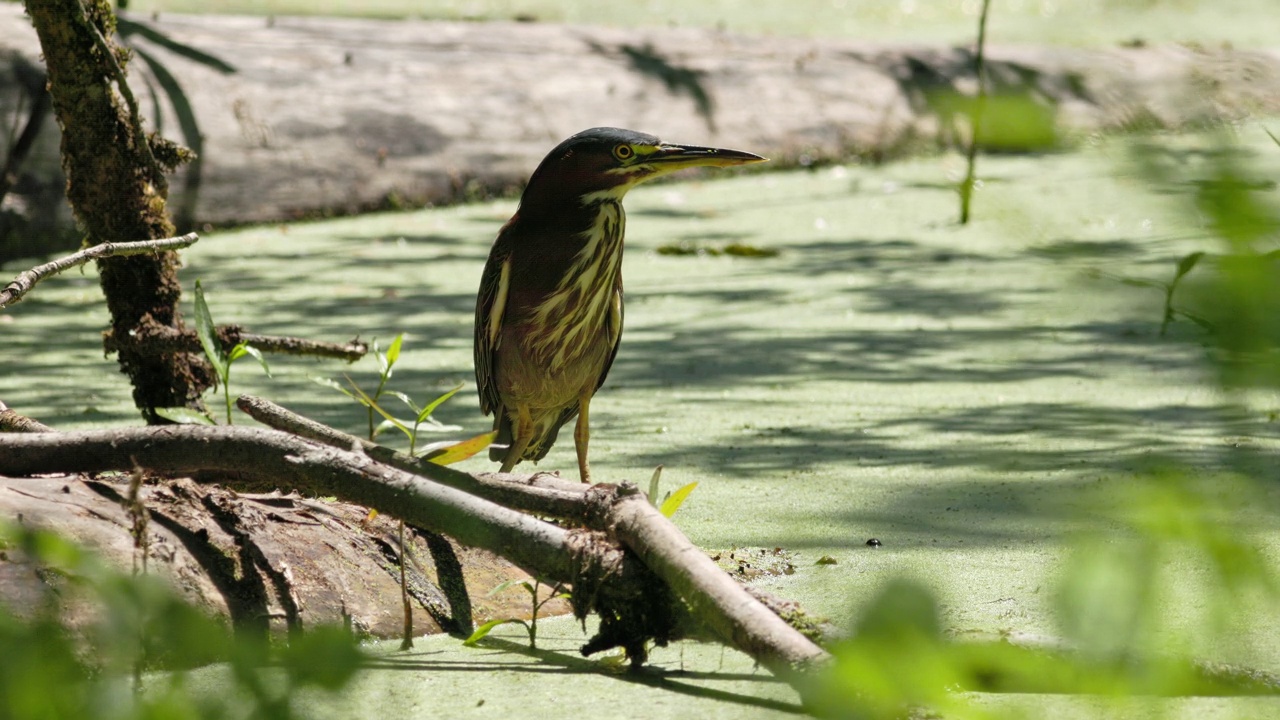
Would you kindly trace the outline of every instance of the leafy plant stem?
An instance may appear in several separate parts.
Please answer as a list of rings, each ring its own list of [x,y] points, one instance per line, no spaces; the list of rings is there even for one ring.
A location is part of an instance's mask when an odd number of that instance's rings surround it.
[[[413,619],[410,598],[407,588],[406,563],[405,522],[401,519],[398,530],[400,553],[400,579],[404,616],[403,637],[400,650],[407,650],[413,648]]]
[[[960,186],[961,205],[960,224],[965,225],[969,222],[971,200],[976,181],[976,158],[987,96],[985,65],[985,49],[986,29],[990,0],[983,0],[980,14],[975,59],[975,70],[978,84],[977,97],[971,112],[971,135],[966,158],[966,174]]]

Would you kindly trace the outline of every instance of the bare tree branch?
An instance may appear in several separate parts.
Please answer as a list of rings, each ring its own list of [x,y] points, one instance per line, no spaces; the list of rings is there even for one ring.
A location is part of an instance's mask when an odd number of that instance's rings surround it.
[[[250,474],[301,490],[357,503],[453,537],[462,543],[494,551],[541,578],[573,584],[575,614],[601,613],[601,632],[582,649],[589,653],[622,645],[633,659],[643,659],[646,638],[663,643],[701,625],[723,641],[739,649],[804,692],[795,672],[830,656],[780,619],[723,572],[648,503],[633,485],[594,485],[588,492],[590,525],[611,528],[633,553],[621,551],[601,531],[570,531],[432,481],[377,462],[364,454],[325,446],[277,431],[252,428],[178,426],[64,433],[0,436],[0,472],[26,475],[55,472],[97,472],[141,467],[170,475],[213,469]],[[444,468],[426,468],[442,475],[457,473]]]
[[[217,328],[218,337],[225,351],[229,351],[242,341],[262,351],[271,353],[335,358],[350,362],[358,360],[367,353],[368,345],[356,339],[345,343],[333,343],[286,336],[271,336],[245,332],[237,325],[224,325]],[[104,335],[104,346],[109,353],[125,348],[142,355],[158,355],[167,353],[182,352],[201,354],[203,349],[195,332],[189,329],[178,330],[172,327],[156,323],[144,322],[123,337],[112,331]]]
[[[237,400],[237,407],[256,420],[274,428],[295,434],[340,449],[356,448],[377,461],[511,508],[539,515],[584,522],[587,510],[585,492],[588,487],[579,482],[571,482],[546,473],[523,475],[488,473],[477,475],[466,474],[422,459],[409,456],[373,442],[335,429],[294,413],[279,405],[253,395],[241,395]]]
[[[21,273],[0,292],[0,309],[15,304],[40,281],[50,276],[97,259],[145,254],[188,247],[198,241],[198,235],[193,232],[182,236],[143,241],[114,243],[108,242],[90,247],[68,256],[41,265]]]
[[[689,604],[691,613],[727,643],[751,656],[776,675],[785,676],[827,658],[827,653],[801,634],[721,569],[697,547],[637,490],[624,486],[594,486],[590,494],[596,499],[602,489],[614,495],[606,501],[616,538],[638,555],[648,568]]]
[[[54,432],[54,429],[39,422],[18,413],[7,407],[4,402],[0,402],[0,432],[16,432],[23,433],[46,432]]]
[[[277,431],[244,427],[184,425],[0,436],[0,472],[14,476],[61,472],[131,471],[136,466],[172,477],[207,470],[247,474],[313,495],[337,497],[454,537],[460,542],[494,551],[533,573],[560,580],[571,578],[573,570],[564,552],[567,530],[382,464],[366,456],[325,446]]]

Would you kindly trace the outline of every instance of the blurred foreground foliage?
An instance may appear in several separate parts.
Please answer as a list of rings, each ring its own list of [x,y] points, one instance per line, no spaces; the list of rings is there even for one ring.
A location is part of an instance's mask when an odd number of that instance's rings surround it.
[[[1142,697],[1280,694],[1280,680],[1264,672],[1223,663],[1255,660],[1266,636],[1258,627],[1273,627],[1280,614],[1280,575],[1256,539],[1261,530],[1275,531],[1275,512],[1263,493],[1276,479],[1225,454],[1204,467],[1164,467],[1099,488],[1084,506],[1109,529],[1079,538],[1059,571],[1052,607],[1060,636],[1048,645],[1006,638],[988,643],[959,642],[944,634],[935,592],[921,584],[901,579],[890,581],[858,616],[851,637],[832,649],[838,661],[813,684],[813,710],[822,717],[867,719],[912,717],[985,718],[1010,716],[972,701],[969,692],[1088,694],[1102,701],[1101,717]],[[1155,136],[1137,139],[1132,157],[1142,180],[1158,193],[1190,198],[1174,221],[1206,247],[1179,260],[1174,283],[1161,285],[1168,293],[1165,324],[1178,315],[1194,320],[1202,330],[1192,339],[1207,346],[1206,361],[1228,404],[1246,408],[1253,396],[1280,388],[1280,223],[1275,181],[1253,172],[1247,153],[1223,132],[1207,149],[1191,152],[1171,148]],[[1195,269],[1194,281],[1185,283],[1173,308],[1173,294],[1179,280]]]
[[[209,720],[226,717],[283,720],[296,717],[291,698],[301,689],[340,690],[361,665],[361,655],[350,632],[343,628],[314,628],[290,637],[287,645],[273,646],[266,637],[233,632],[175,595],[161,578],[144,574],[131,575],[111,568],[94,555],[53,533],[0,524],[0,551],[14,568],[27,567],[44,579],[45,594],[25,609],[0,607],[0,717],[28,720],[83,719]],[[215,662],[226,663],[232,687],[223,687],[216,694],[195,692],[186,684],[183,670]],[[74,605],[81,612],[67,612]]]

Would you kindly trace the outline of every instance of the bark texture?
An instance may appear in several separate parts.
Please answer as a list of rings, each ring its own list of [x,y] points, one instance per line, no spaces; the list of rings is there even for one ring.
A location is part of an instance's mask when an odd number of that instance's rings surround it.
[[[398,637],[402,627],[397,522],[385,515],[370,516],[366,508],[332,499],[310,499],[279,492],[244,494],[183,479],[144,484],[139,495],[149,517],[142,551],[136,550],[126,503],[128,476],[12,478],[0,475],[0,502],[5,519],[55,530],[94,549],[125,572],[145,554],[147,571],[162,576],[191,603],[250,632],[282,634],[326,624],[349,624],[357,633],[380,638]],[[408,588],[418,633],[468,632],[472,612],[480,623],[494,618],[529,617],[529,602],[520,588],[491,597],[487,593],[504,581],[526,577],[510,563],[484,551],[462,547],[446,539],[409,529],[406,539]],[[50,576],[14,553],[0,553],[0,599],[20,612],[32,606],[47,588]],[[67,607],[72,627],[92,619],[93,605],[73,601]],[[558,600],[543,609],[547,613],[567,613],[567,603]]]
[[[67,197],[90,245],[164,238],[175,235],[165,210],[167,184],[164,173],[175,165],[180,154],[173,146],[145,135],[124,76],[126,55],[110,42],[115,19],[106,0],[43,0],[26,4],[46,61],[53,109],[62,133],[62,166],[67,179]],[[183,330],[178,304],[181,291],[176,274],[179,258],[173,251],[103,259],[97,262],[115,336],[124,336],[145,321]],[[131,379],[134,401],[148,422],[159,422],[156,407],[199,406],[199,396],[211,383],[210,368],[201,358],[181,351],[147,356],[124,346],[117,351],[120,368]]]

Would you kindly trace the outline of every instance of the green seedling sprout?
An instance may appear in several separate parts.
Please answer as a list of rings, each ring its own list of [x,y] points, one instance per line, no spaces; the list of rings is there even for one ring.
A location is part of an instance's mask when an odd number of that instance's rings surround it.
[[[387,386],[402,350],[404,333],[399,333],[384,353],[374,341],[374,354],[379,366],[378,384],[372,394],[365,391],[348,375],[344,375],[349,388],[330,378],[312,378],[317,383],[336,390],[351,398],[366,408],[368,421],[368,439],[373,442],[384,429],[395,428],[404,433],[409,441],[409,455],[418,455],[418,440],[420,431],[451,432],[462,428],[441,424],[432,417],[433,412],[453,396],[464,386],[460,383],[420,408],[406,393],[388,390]],[[420,456],[436,465],[448,465],[466,459],[488,447],[497,435],[495,430],[459,442],[450,440],[428,445]],[[404,625],[401,650],[412,648],[412,612],[408,590],[405,563],[406,551],[404,522],[398,523],[398,536],[400,548],[400,579],[404,612]],[[414,415],[412,423],[400,420],[382,407],[378,400],[387,395],[398,398],[410,408]],[[375,414],[385,419],[375,427],[374,422]]]
[[[231,366],[237,361],[249,355],[259,362],[267,376],[271,377],[270,369],[261,351],[244,341],[237,344],[228,352],[224,351],[216,335],[216,328],[204,296],[201,283],[198,279],[195,284],[195,318],[197,335],[205,355],[215,372],[216,382],[221,386],[225,401],[227,425],[233,425],[231,392],[229,387]],[[190,408],[156,408],[157,414],[174,422],[188,424],[192,423],[213,424],[212,418]]]
[[[648,495],[651,503],[656,508],[667,518],[671,518],[697,487],[698,482],[689,483],[666,495],[659,501],[660,482],[663,466],[658,465],[651,477]]]
[[[478,627],[464,642],[464,646],[472,647],[498,627],[507,624],[518,624],[524,627],[529,636],[531,649],[536,649],[538,611],[547,603],[555,599],[569,597],[569,593],[559,591],[560,585],[553,586],[550,594],[541,600],[537,599],[541,585],[538,581],[518,580],[513,579],[502,583],[489,592],[487,596],[492,597],[516,585],[524,588],[531,595],[531,619],[527,622],[517,618],[507,618],[491,620]]]

